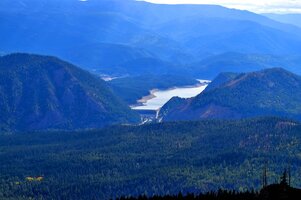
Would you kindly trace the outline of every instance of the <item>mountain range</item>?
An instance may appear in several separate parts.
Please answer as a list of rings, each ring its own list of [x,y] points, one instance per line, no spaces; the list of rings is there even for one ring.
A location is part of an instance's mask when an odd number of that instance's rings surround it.
[[[301,49],[301,29],[296,26],[275,21],[267,17],[250,12],[238,10],[212,5],[164,5],[132,0],[119,1],[113,0],[105,0],[101,1],[93,0],[86,1],[68,0],[63,1],[55,0],[51,1],[19,0],[15,1],[1,0],[0,5],[0,24],[2,43],[0,49],[1,53],[20,52],[28,52],[58,56],[63,59],[90,70],[95,70],[100,73],[115,74],[117,72],[138,75],[149,74],[149,62],[155,70],[153,74],[179,73],[185,73],[188,66],[193,65],[191,74],[195,74],[201,66],[197,64],[205,58],[229,52],[238,52],[247,55],[251,54],[277,56],[284,60],[288,54],[298,56]],[[289,67],[285,66],[268,66],[271,67]]]
[[[207,57],[198,62],[190,64],[186,68],[186,73],[199,77],[203,77],[208,79],[212,79],[216,77],[219,73],[226,72],[249,72],[256,71],[269,68],[274,68],[278,67],[284,68],[292,72],[296,73],[300,75],[301,73],[299,65],[301,61],[301,56],[295,55],[279,56],[264,54],[249,54],[230,52],[221,54]]]
[[[27,54],[13,54],[0,57],[0,106],[1,110],[0,123],[0,131],[11,131],[15,132],[22,131],[38,130],[61,129],[68,130],[94,128],[99,128],[108,125],[126,123],[135,123],[139,122],[139,118],[137,114],[130,110],[128,106],[114,94],[107,84],[99,78],[73,65],[53,57]]]
[[[161,108],[159,115],[159,119],[164,121],[183,120],[216,119],[235,119],[258,116],[279,116],[297,119],[301,120],[301,77],[281,68],[273,68],[260,71],[240,74],[226,73],[221,74],[206,88],[204,92],[193,98],[187,99],[182,99],[178,97],[174,97]]]

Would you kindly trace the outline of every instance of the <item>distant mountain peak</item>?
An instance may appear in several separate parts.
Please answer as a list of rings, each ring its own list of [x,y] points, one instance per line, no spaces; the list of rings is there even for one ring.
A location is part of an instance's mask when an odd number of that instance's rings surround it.
[[[260,79],[264,80],[264,78],[270,79],[269,80],[269,82],[274,81],[278,82],[277,81],[276,79],[280,79],[279,80],[287,78],[296,78],[300,77],[280,67],[276,67],[274,68],[270,68],[259,71],[254,72],[237,74],[237,76],[231,80],[229,82],[225,83],[224,87],[229,87],[241,84],[243,81],[247,81],[249,79],[253,79],[253,81],[256,81],[256,79]]]

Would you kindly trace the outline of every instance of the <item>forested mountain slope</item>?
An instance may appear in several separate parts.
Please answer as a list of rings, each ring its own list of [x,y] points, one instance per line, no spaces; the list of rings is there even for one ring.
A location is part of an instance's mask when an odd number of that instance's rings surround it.
[[[179,120],[195,120],[207,118],[215,118],[230,119],[260,116],[281,116],[298,119],[301,119],[301,77],[281,68],[273,68],[260,71],[247,73],[238,74],[231,77],[231,74],[224,74],[225,78],[219,77],[211,83],[214,86],[210,86],[206,90],[194,98],[188,99],[184,99],[174,98],[165,104],[160,111],[159,119],[164,121]]]
[[[81,69],[63,61],[53,57],[24,54],[12,54],[6,56],[0,57],[0,106],[1,110],[0,123],[1,131],[23,131],[34,130],[57,129],[97,128],[113,124],[138,122],[139,118],[126,104],[113,94],[111,90],[103,80]]]

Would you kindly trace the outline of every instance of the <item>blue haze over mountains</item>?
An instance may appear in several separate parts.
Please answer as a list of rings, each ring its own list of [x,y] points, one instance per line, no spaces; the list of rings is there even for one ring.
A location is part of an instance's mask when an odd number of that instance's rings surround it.
[[[162,5],[130,0],[0,0],[0,199],[109,199],[142,195],[158,195],[207,192],[211,194],[221,188],[234,195],[239,191],[253,192],[260,188],[260,178],[264,179],[267,170],[269,183],[277,182],[279,174],[289,167],[289,182],[294,187],[301,188],[301,67],[301,29],[297,21],[299,15],[260,15],[247,11],[236,10],[213,5]],[[189,98],[173,97],[158,110],[148,111],[131,109],[129,105],[140,107],[142,101],[154,97],[156,89],[165,91],[172,88],[184,93],[182,89],[204,89],[199,95]],[[211,79],[206,88],[200,79]]]
[[[284,23],[292,24],[296,26],[301,27],[301,15],[300,13],[284,14],[267,13],[266,14],[262,14],[265,16],[277,21]]]
[[[27,52],[57,56],[81,67],[101,73],[116,75],[170,74],[176,74],[180,73],[203,78],[214,78],[219,72],[226,71],[239,72],[252,71],[272,67],[283,67],[296,73],[301,73],[299,68],[301,47],[301,28],[293,25],[278,22],[263,16],[246,11],[235,10],[213,5],[163,5],[127,0],[120,1],[108,0],[99,1],[91,0],[84,2],[73,0],[54,0],[50,1],[42,0],[1,0],[0,5],[0,15],[1,43],[0,52],[4,54],[12,52]]]

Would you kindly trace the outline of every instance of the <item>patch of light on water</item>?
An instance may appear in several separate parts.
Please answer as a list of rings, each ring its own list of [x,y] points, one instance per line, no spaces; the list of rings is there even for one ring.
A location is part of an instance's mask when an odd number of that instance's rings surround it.
[[[199,82],[203,84],[204,85],[200,85],[193,87],[185,87],[172,89],[166,90],[160,90],[154,91],[152,92],[153,98],[151,98],[147,100],[142,104],[144,105],[137,106],[133,106],[132,109],[137,110],[157,110],[159,109],[173,97],[177,96],[183,98],[189,98],[197,96],[199,94],[204,91],[210,81],[208,80],[198,80]]]

